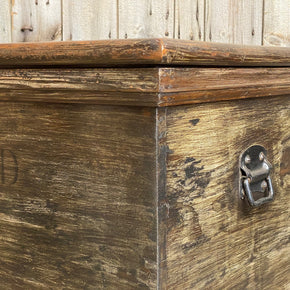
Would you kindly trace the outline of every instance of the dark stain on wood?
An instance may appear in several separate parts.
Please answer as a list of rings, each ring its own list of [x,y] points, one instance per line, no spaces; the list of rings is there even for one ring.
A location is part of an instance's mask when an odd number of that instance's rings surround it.
[[[283,287],[289,284],[289,236],[285,230],[288,223],[288,209],[289,176],[286,172],[289,143],[289,96],[241,100],[228,102],[175,107],[167,108],[167,144],[174,152],[167,157],[167,200],[169,211],[167,226],[166,254],[167,276],[166,289],[183,288],[181,289],[234,288],[244,287],[249,288]],[[251,209],[246,202],[239,199],[238,176],[239,154],[252,144],[262,144],[268,151],[268,158],[273,166],[271,175],[276,196],[275,201],[255,209]],[[201,119],[197,126],[188,126],[193,118]]]
[[[200,120],[198,119],[193,119],[189,121],[193,126],[196,126],[197,124]]]
[[[157,256],[155,199],[156,193],[155,174],[155,109],[149,109],[145,115],[143,108],[134,108],[60,104],[14,103],[1,103],[0,121],[2,129],[0,135],[1,148],[6,148],[3,155],[5,178],[0,190],[1,210],[0,216],[1,232],[0,268],[1,286],[6,289],[28,288],[33,289],[62,287],[74,289],[97,289],[101,288],[126,289],[151,289],[156,287]],[[14,184],[15,165],[10,151],[14,153],[18,161],[18,178]]]

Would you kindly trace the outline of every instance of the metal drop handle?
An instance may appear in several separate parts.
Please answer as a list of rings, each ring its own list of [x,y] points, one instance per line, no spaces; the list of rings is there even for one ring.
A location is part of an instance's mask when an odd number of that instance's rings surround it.
[[[270,171],[272,166],[265,156],[267,156],[267,152],[263,146],[257,145],[253,145],[246,150],[241,154],[240,161],[240,196],[243,200],[246,195],[251,206],[256,207],[268,202],[272,201],[274,198],[274,192],[270,175]],[[268,191],[267,196],[255,200],[253,194],[255,192],[260,192],[264,193],[266,190]]]

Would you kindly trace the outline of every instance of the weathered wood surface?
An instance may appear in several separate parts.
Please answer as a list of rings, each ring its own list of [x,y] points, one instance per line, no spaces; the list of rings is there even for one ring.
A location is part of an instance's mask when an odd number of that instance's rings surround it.
[[[290,93],[290,68],[204,68],[198,67],[176,68],[168,68],[147,67],[143,68],[76,68],[72,69],[64,68],[30,69],[0,69],[0,101],[24,101],[70,103],[83,103],[140,106],[170,106],[235,99],[280,95]]]
[[[61,1],[47,0],[15,0],[11,2],[11,12],[12,34],[12,42],[28,42],[51,41],[58,41],[62,40],[62,8]]]
[[[166,37],[182,39],[203,40],[228,43],[285,46],[290,46],[289,39],[289,0],[223,0],[219,1],[211,0],[137,0],[84,0],[80,1],[60,0],[0,0],[0,42],[24,41],[83,40],[140,38],[149,37]],[[21,31],[23,24],[33,24],[33,30]],[[13,33],[13,39],[9,36]]]
[[[156,210],[155,109],[76,105],[38,104],[34,103],[1,103],[0,162],[0,223],[1,231],[0,254],[0,280],[2,289],[156,289],[156,233]]]
[[[278,46],[284,46],[289,47],[290,45],[290,0],[264,0],[264,15],[263,38],[263,45]]]
[[[204,21],[205,9],[204,0],[176,0],[175,9],[175,38],[179,39],[183,39],[203,41],[204,39]]]
[[[159,83],[159,99],[158,106],[168,106],[219,101],[224,100],[252,98],[288,94],[290,93],[290,68],[161,68],[159,74],[160,74]]]
[[[140,0],[137,1],[133,0],[118,0],[118,20],[119,38],[123,39],[132,38],[138,38],[167,37],[174,38],[174,8],[175,0],[160,0],[156,1]]]
[[[62,2],[63,26],[63,40],[85,40],[108,39],[114,39],[118,38],[117,15],[117,0],[107,0],[103,1],[87,0],[78,1],[64,0]]]
[[[160,144],[165,144],[167,152],[166,196],[162,191],[159,203],[159,225],[163,232],[163,239],[159,239],[159,250],[162,254],[160,276],[167,281],[162,281],[162,289],[286,289],[290,284],[289,253],[290,249],[289,242],[289,196],[290,170],[289,166],[290,130],[290,95],[286,98],[256,99],[168,108],[162,127],[166,127],[165,133],[160,135]],[[262,144],[268,151],[268,158],[274,167],[271,174],[276,197],[273,202],[255,209],[249,207],[248,203],[239,199],[239,170],[238,166],[240,153],[253,144]]]
[[[254,45],[262,45],[263,18],[263,0],[225,0],[221,1],[211,0],[205,0],[206,5],[205,12],[205,40],[216,42],[241,44]]]
[[[9,0],[0,0],[0,43],[10,43],[11,41],[11,1]]]
[[[126,40],[111,40],[95,41],[34,43],[0,44],[0,67],[55,66],[63,65],[70,66],[107,67],[142,65],[169,65],[202,66],[206,65],[217,66],[290,66],[290,49],[283,47],[267,47],[245,46],[215,43],[199,42],[171,39],[130,39]]]

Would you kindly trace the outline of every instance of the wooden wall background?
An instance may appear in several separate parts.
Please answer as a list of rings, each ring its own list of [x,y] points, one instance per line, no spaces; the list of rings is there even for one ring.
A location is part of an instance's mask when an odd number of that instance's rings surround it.
[[[0,42],[47,41],[76,40],[87,40],[104,39],[165,37],[197,40],[230,43],[261,45],[290,46],[290,0],[0,0]]]

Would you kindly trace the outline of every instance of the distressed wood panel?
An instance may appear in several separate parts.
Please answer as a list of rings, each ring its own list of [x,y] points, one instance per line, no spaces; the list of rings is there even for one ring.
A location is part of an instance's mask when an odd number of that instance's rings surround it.
[[[176,0],[175,13],[175,38],[202,41],[204,40],[204,15],[205,13],[204,0]]]
[[[58,41],[62,40],[62,24],[61,5],[61,1],[53,0],[28,0],[24,1],[16,0],[12,2],[12,42],[28,42],[51,41]]]
[[[151,0],[140,0],[136,1],[132,0],[118,0],[118,12],[119,38],[123,39],[130,38],[148,38],[165,37],[174,38],[174,0],[161,0],[157,1]]]
[[[167,150],[167,192],[165,197],[159,201],[160,210],[164,209],[167,214],[160,214],[159,219],[160,224],[166,225],[165,241],[159,244],[166,258],[163,262],[161,272],[167,278],[164,289],[283,289],[290,284],[289,257],[290,246],[289,241],[290,230],[289,226],[289,184],[290,180],[289,165],[290,131],[290,94],[287,98],[257,99],[167,108],[166,122],[167,126],[167,133],[162,139],[166,138]],[[274,202],[254,209],[249,207],[246,202],[239,199],[238,166],[239,156],[245,149],[254,144],[262,144],[268,151],[268,158],[273,165],[272,178],[276,196]]]
[[[155,126],[155,109],[77,105],[2,103],[0,118],[1,129],[0,136],[0,221],[1,231],[0,254],[0,279],[2,289],[43,289],[56,288],[79,289],[156,289],[156,234],[156,209],[155,197],[156,193]]]
[[[204,68],[198,67],[176,68],[160,68],[153,67],[149,68],[67,68],[25,69],[0,69],[0,101],[32,101],[36,102],[81,103],[146,106],[168,106],[236,99],[278,95],[290,93],[290,68]]]
[[[85,40],[108,39],[113,39],[117,38],[117,0],[95,1],[96,0],[76,1],[67,0],[63,0],[63,40]]]
[[[287,94],[290,94],[290,68],[199,68],[178,68],[160,68],[159,75],[159,89],[160,93],[159,98],[159,106],[168,106],[218,101],[236,99],[253,98]]]
[[[258,45],[262,45],[263,5],[263,0],[226,0],[220,1],[210,0],[206,0],[205,41],[242,44]]]
[[[263,44],[273,46],[290,46],[290,0],[274,0],[276,1],[268,0],[264,0],[264,23]]]
[[[11,42],[11,1],[9,0],[0,0],[0,43],[7,43]]]

